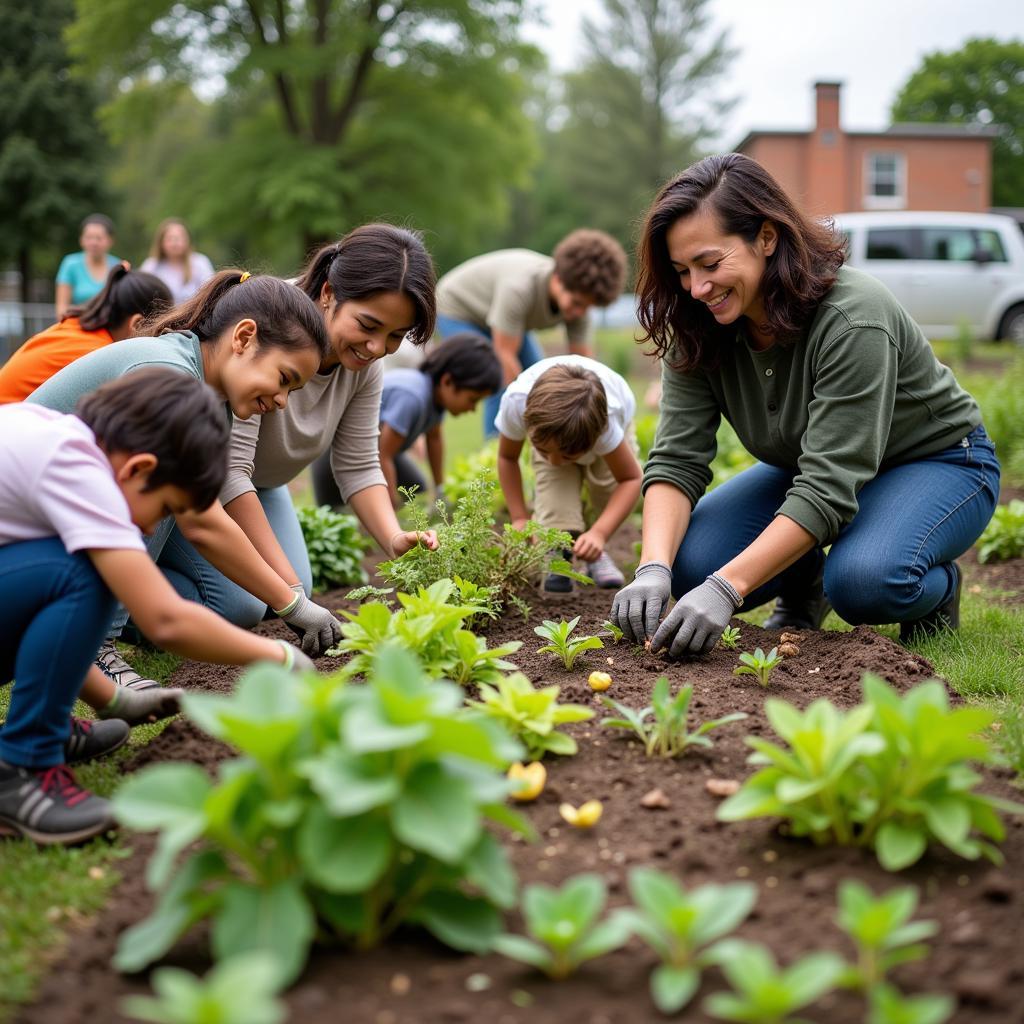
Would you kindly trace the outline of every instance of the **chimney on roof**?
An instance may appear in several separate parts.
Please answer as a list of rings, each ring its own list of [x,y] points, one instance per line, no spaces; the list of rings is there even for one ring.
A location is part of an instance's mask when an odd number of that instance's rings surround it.
[[[816,102],[816,119],[815,132],[820,133],[832,133],[833,139],[839,131],[840,121],[840,96],[841,82],[816,82],[814,86]]]

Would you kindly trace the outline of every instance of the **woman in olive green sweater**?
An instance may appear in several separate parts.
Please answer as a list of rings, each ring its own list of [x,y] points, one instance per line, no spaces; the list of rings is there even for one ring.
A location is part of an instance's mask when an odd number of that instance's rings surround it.
[[[999,465],[974,400],[936,358],[917,324],[879,282],[843,264],[845,243],[833,231],[802,216],[774,179],[757,162],[738,154],[705,158],[665,185],[647,215],[639,253],[640,319],[662,362],[661,419],[644,475],[643,548],[634,581],[615,596],[612,617],[629,635],[676,655],[709,652],[736,610],[779,598],[768,628],[819,628],[830,604],[849,623],[901,623],[901,637],[958,625],[960,572],[954,560],[978,538],[994,511],[999,489]],[[717,426],[724,415],[758,463],[707,495]],[[680,599],[662,623],[658,624],[672,594]]]

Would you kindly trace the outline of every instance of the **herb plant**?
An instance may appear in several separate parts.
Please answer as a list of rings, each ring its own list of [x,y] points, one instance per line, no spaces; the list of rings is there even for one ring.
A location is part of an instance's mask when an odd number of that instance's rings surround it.
[[[734,669],[734,675],[750,674],[755,676],[760,685],[764,687],[768,686],[771,674],[781,661],[777,648],[773,647],[767,654],[760,648],[756,648],[752,655],[750,652],[743,652],[738,656],[741,664]]]
[[[542,625],[534,628],[534,633],[549,642],[538,649],[538,653],[549,653],[561,660],[566,670],[571,670],[579,657],[589,650],[604,648],[604,642],[597,636],[571,636],[579,622],[581,616],[577,615],[570,622],[545,620]]]
[[[361,525],[355,516],[335,512],[327,505],[297,509],[297,515],[312,568],[314,591],[321,591],[329,587],[365,583],[368,577],[361,564],[363,555],[372,546],[370,541],[361,531]]]
[[[680,756],[691,746],[713,747],[713,743],[705,734],[723,725],[746,718],[746,713],[736,712],[700,724],[692,733],[688,731],[688,713],[693,691],[692,684],[681,688],[675,697],[671,697],[668,679],[663,676],[657,680],[652,693],[652,704],[638,711],[607,697],[601,698],[603,704],[622,717],[603,719],[600,724],[604,727],[628,730],[634,733],[644,744],[647,756],[674,757]]]
[[[611,638],[611,643],[616,644],[621,640],[624,634],[622,629],[610,620],[605,620],[601,626],[601,631],[607,633]]]
[[[950,1019],[955,1008],[955,1002],[951,997],[939,994],[929,994],[907,997],[891,986],[882,985],[872,990],[869,999],[869,1011],[865,1024],[943,1024]]]
[[[187,971],[175,968],[162,968],[153,972],[152,983],[157,998],[135,996],[122,999],[120,1007],[123,1014],[136,1020],[158,1024],[282,1024],[286,1019],[286,1008],[275,996],[281,987],[273,961],[263,952],[236,955],[220,962],[201,981]]]
[[[209,919],[213,953],[219,958],[255,950],[272,955],[280,981],[294,980],[305,962],[315,936],[365,949],[377,945],[401,925],[419,925],[453,948],[484,951],[501,929],[501,912],[515,903],[516,879],[498,839],[483,825],[488,818],[523,832],[529,828],[504,802],[511,785],[503,768],[521,756],[521,747],[486,718],[460,715],[462,689],[426,676],[412,654],[391,645],[377,654],[363,686],[348,685],[341,676],[296,676],[270,664],[249,669],[232,695],[188,695],[185,713],[210,734],[237,749],[241,755],[220,765],[216,782],[194,764],[161,764],[128,778],[113,800],[123,823],[161,834],[146,879],[159,894],[154,913],[122,934],[114,966],[133,972],[162,957],[190,925]]]
[[[820,952],[809,954],[787,968],[780,970],[771,952],[765,946],[736,939],[725,939],[712,948],[711,955],[734,990],[730,993],[718,992],[708,997],[703,1004],[705,1011],[717,1019],[755,1024],[799,1024],[792,1014],[814,1002],[835,987],[845,967],[843,959],[834,953]]]
[[[920,959],[927,955],[928,949],[921,941],[936,934],[938,927],[934,921],[910,921],[917,907],[918,894],[914,886],[893,889],[876,899],[867,887],[855,880],[845,880],[839,885],[837,923],[852,940],[857,951],[857,964],[848,971],[845,982],[867,993],[886,980],[886,973],[894,966]]]
[[[735,649],[741,636],[741,632],[739,627],[735,627],[727,626],[724,630],[720,639],[721,646],[728,649]]]
[[[537,761],[547,753],[571,756],[577,752],[577,743],[572,737],[557,731],[558,725],[588,720],[593,717],[593,711],[583,705],[557,702],[560,689],[556,684],[537,690],[527,677],[519,672],[498,679],[492,686],[486,683],[479,685],[480,701],[470,700],[467,704],[499,722],[507,731],[525,746],[528,759]]]
[[[1024,556],[1024,500],[1015,499],[1004,505],[998,505],[991,520],[980,538],[979,545],[978,560],[983,563],[1018,558]]]
[[[501,934],[493,941],[493,949],[501,954],[539,969],[555,980],[565,979],[582,963],[606,954],[624,945],[632,935],[628,919],[620,910],[599,921],[607,896],[605,881],[597,874],[582,874],[569,879],[559,890],[540,884],[526,886],[523,894],[522,911],[529,938],[511,934]]]
[[[994,843],[1003,839],[1006,831],[996,811],[1024,813],[1024,805],[973,791],[981,779],[968,762],[992,763],[990,744],[978,735],[994,720],[994,713],[979,707],[950,708],[944,684],[936,680],[922,683],[901,697],[881,679],[868,673],[863,680],[865,702],[845,713],[826,700],[817,700],[803,713],[784,701],[769,699],[764,706],[771,725],[786,747],[754,736],[745,740],[754,750],[748,761],[761,769],[719,807],[718,818],[725,821],[768,816],[785,818],[794,835],[811,837],[817,844],[860,845],[873,848],[883,868],[896,871],[915,863],[934,839],[968,860],[985,856],[999,863],[1002,858]]]
[[[644,940],[662,961],[653,971],[650,980],[651,995],[659,1011],[672,1015],[688,1004],[699,987],[701,971],[708,961],[703,954],[704,947],[734,930],[748,915],[757,900],[756,887],[750,883],[739,882],[722,885],[708,884],[688,892],[671,876],[651,868],[636,868],[630,872],[629,887],[635,907],[624,911],[634,933]]]

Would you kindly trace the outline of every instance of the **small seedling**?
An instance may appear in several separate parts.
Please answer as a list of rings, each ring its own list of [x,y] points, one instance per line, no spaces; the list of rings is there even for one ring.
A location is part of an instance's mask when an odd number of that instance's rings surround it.
[[[632,731],[644,744],[647,756],[676,757],[684,753],[689,746],[713,747],[713,743],[705,734],[718,727],[748,717],[742,712],[737,712],[700,724],[692,733],[687,730],[688,711],[693,691],[692,685],[684,686],[674,697],[670,696],[668,679],[663,676],[657,680],[652,693],[652,705],[637,711],[608,697],[601,698],[603,704],[622,717],[602,719],[601,726]]]
[[[937,994],[928,994],[910,997],[904,996],[896,989],[887,985],[880,985],[871,992],[869,1003],[869,1013],[865,1024],[943,1024],[950,1019],[955,1008],[955,1001],[949,996]]]
[[[1024,555],[1024,501],[1015,498],[1007,504],[997,506],[992,519],[979,540],[978,560],[983,563],[1018,558]]]
[[[728,649],[735,649],[741,636],[741,632],[739,627],[731,627],[727,626],[724,630],[720,639],[721,646]]]
[[[537,968],[555,980],[565,979],[582,963],[606,954],[624,945],[630,937],[631,929],[624,912],[616,911],[599,921],[607,897],[606,884],[600,876],[587,873],[571,878],[558,890],[539,883],[525,887],[522,902],[522,912],[529,937],[509,934],[499,935],[493,942],[493,949],[505,956]]]
[[[753,654],[744,651],[738,656],[741,664],[734,669],[734,675],[742,675],[749,674],[754,675],[762,687],[768,687],[771,674],[781,661],[777,648],[773,647],[767,654],[760,648],[756,648]]]
[[[857,950],[857,963],[849,968],[843,983],[867,993],[886,980],[887,971],[898,965],[920,959],[927,955],[928,947],[921,942],[937,933],[938,925],[932,921],[911,921],[918,903],[918,892],[913,886],[893,889],[876,899],[867,887],[855,880],[845,880],[839,885],[837,923],[851,938]]]
[[[722,992],[714,993],[705,1000],[703,1006],[706,1012],[718,1019],[746,1024],[797,1024],[791,1014],[814,1002],[836,986],[846,966],[840,955],[827,952],[811,953],[784,970],[779,968],[771,951],[764,946],[736,939],[725,939],[709,950],[709,959],[718,964],[733,989],[731,993]]]
[[[624,634],[622,629],[610,620],[605,620],[602,624],[601,629],[611,637],[612,644],[617,644],[622,638]]]
[[[595,636],[581,636],[573,637],[572,634],[579,622],[581,616],[576,616],[570,622],[545,620],[542,625],[534,628],[534,632],[548,643],[538,649],[538,653],[550,653],[561,660],[566,670],[571,670],[579,657],[589,650],[604,648],[603,640]]]
[[[749,914],[757,899],[756,887],[747,881],[720,885],[709,884],[687,892],[674,877],[651,868],[636,868],[630,872],[629,887],[635,907],[625,911],[633,931],[651,947],[662,961],[651,974],[650,987],[653,1000],[660,1011],[667,1014],[674,1014],[688,1004],[699,987],[701,971],[707,962],[701,950],[735,929]]]

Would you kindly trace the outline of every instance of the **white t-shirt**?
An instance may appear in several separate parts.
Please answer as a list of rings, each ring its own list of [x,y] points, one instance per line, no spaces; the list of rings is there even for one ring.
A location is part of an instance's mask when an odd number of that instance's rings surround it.
[[[15,403],[0,406],[0,546],[55,536],[60,538],[70,554],[83,549],[119,549],[146,551],[139,529],[132,523],[128,504],[115,480],[109,460],[98,445],[90,428],[76,417],[32,404]]]
[[[545,359],[524,370],[506,389],[502,397],[495,425],[500,434],[518,442],[526,438],[524,415],[527,398],[533,386],[542,374],[556,365],[576,365],[595,372],[604,387],[608,408],[608,424],[591,450],[575,461],[581,464],[587,464],[613,451],[624,439],[635,414],[636,404],[634,395],[625,379],[600,362],[584,356],[566,354]]]

